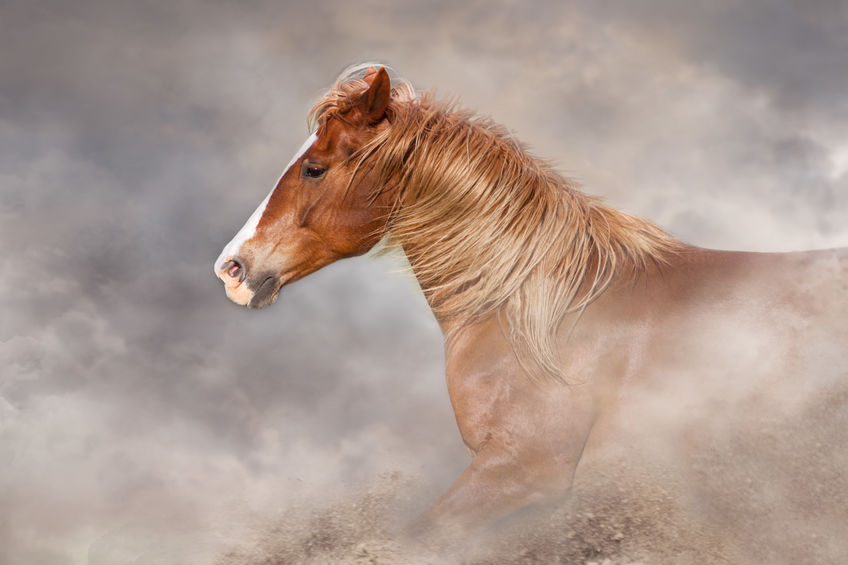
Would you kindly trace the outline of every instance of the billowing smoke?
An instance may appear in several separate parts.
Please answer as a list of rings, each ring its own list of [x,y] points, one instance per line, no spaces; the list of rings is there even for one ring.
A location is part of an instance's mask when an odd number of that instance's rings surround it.
[[[475,3],[354,7],[330,2],[213,4],[191,0],[160,6],[87,0],[82,2],[10,2],[0,7],[0,243],[0,562],[17,564],[218,563],[451,560],[458,550],[468,562],[709,562],[836,563],[848,553],[838,529],[846,523],[846,389],[826,357],[797,383],[778,382],[762,400],[773,409],[721,415],[708,396],[692,397],[685,381],[632,405],[634,448],[623,454],[609,447],[587,455],[571,499],[445,554],[400,545],[397,526],[424,509],[468,464],[443,383],[441,334],[401,259],[368,257],[341,262],[288,288],[274,307],[255,313],[230,305],[210,271],[211,262],[271,186],[305,135],[305,111],[342,67],[360,60],[385,60],[422,90],[432,86],[516,130],[517,137],[615,206],[651,218],[685,241],[706,246],[770,251],[848,245],[848,105],[846,77],[848,14],[840,4],[721,1],[702,8],[655,0],[634,8],[631,3]],[[739,349],[753,366],[768,367],[769,348],[754,330]],[[745,386],[717,388],[716,397],[741,407],[752,398]],[[697,430],[717,432],[720,443],[704,445]],[[697,424],[691,431],[672,426],[679,414]]]

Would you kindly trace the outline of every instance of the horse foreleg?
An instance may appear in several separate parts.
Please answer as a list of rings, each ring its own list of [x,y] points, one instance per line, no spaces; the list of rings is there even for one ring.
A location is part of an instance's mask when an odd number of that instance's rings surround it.
[[[552,477],[546,466],[500,449],[489,448],[477,454],[469,465],[444,495],[437,500],[428,513],[428,519],[441,524],[468,527],[497,520],[523,507],[564,494],[570,486],[576,462],[568,468],[560,468],[557,477]]]
[[[465,444],[472,453],[472,461],[450,488],[416,524],[416,530],[459,528],[465,530],[490,523],[529,505],[562,496],[568,491],[598,410],[595,387],[554,383],[533,383],[518,361],[497,320],[464,329],[446,348],[446,378],[459,429]]]
[[[587,423],[581,430],[552,450],[550,442],[502,441],[492,438],[477,451],[469,465],[449,489],[416,523],[414,529],[420,533],[444,531],[464,531],[490,523],[528,506],[561,498],[569,491],[591,424]]]

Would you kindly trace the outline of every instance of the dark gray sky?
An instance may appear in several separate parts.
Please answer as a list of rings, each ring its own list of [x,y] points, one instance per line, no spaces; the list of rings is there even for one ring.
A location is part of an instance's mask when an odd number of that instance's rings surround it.
[[[444,388],[440,334],[413,281],[400,274],[400,260],[367,258],[342,262],[288,288],[274,307],[258,313],[229,304],[211,272],[212,261],[269,189],[306,134],[305,115],[311,104],[346,65],[371,59],[387,63],[422,90],[432,88],[504,123],[536,152],[616,206],[650,218],[688,242],[721,248],[779,250],[848,245],[848,4],[839,0],[675,2],[368,2],[47,2],[0,2],[0,416],[0,563],[28,564],[193,562],[215,552],[221,535],[237,537],[240,528],[300,497],[329,492],[394,469],[423,475],[439,489],[467,463]]]

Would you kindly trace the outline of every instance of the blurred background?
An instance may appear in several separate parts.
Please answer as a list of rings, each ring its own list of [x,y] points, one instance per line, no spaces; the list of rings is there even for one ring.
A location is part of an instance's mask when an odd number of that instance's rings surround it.
[[[455,99],[507,126],[538,155],[615,207],[650,218],[686,242],[716,248],[773,251],[848,245],[848,5],[838,0],[743,2],[612,1],[234,2],[192,0],[147,2],[13,0],[0,3],[0,476],[0,564],[208,563],[225,548],[249,541],[256,524],[297,504],[313,504],[395,471],[418,478],[434,494],[447,487],[468,461],[453,419],[442,373],[441,334],[400,257],[366,257],[343,261],[287,288],[272,308],[251,312],[227,301],[211,262],[266,194],[307,134],[305,113],[345,66],[370,59],[385,63],[420,89]]]

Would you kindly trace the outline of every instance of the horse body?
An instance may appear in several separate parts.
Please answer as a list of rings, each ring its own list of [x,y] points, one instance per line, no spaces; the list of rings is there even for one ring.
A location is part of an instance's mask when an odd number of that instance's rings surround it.
[[[784,254],[764,254],[711,251],[683,245],[648,222],[610,209],[587,196],[527,155],[505,132],[451,108],[417,100],[404,88],[391,89],[386,71],[370,69],[362,79],[343,77],[313,111],[319,127],[313,140],[285,172],[246,236],[226,248],[214,267],[234,302],[259,307],[273,302],[280,288],[332,261],[365,252],[384,236],[403,249],[445,334],[447,385],[462,439],[473,456],[469,466],[419,523],[420,527],[479,524],[569,491],[580,460],[610,444],[658,436],[684,445],[724,430],[722,409],[744,414],[736,423],[754,430],[765,406],[779,418],[790,418],[808,409],[807,389],[848,382],[846,287],[848,280],[848,250]]]
[[[566,319],[559,336],[561,367],[570,385],[551,382],[528,387],[526,371],[516,359],[498,317],[465,329],[446,345],[447,381],[462,437],[474,457],[473,463],[433,509],[434,520],[451,516],[460,521],[498,518],[518,507],[568,491],[583,452],[632,441],[632,435],[655,442],[662,438],[664,449],[693,450],[692,429],[711,445],[716,435],[729,433],[725,425],[729,414],[752,414],[753,421],[737,420],[732,434],[741,435],[770,418],[793,419],[819,399],[804,392],[805,386],[818,388],[848,383],[845,345],[848,341],[848,308],[844,300],[848,278],[848,250],[777,254],[737,253],[688,248],[672,263],[641,274],[640,280],[619,279],[571,326]],[[684,436],[691,445],[674,447],[672,443]]]

